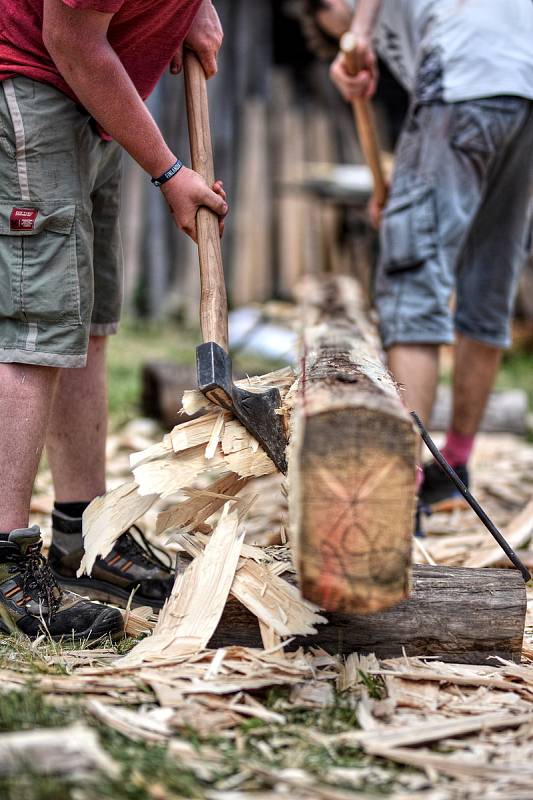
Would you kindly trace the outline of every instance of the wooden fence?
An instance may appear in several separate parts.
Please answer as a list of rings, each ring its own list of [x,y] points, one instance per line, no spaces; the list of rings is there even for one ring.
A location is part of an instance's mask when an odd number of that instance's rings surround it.
[[[282,3],[265,0],[218,0],[217,5],[226,33],[217,76],[209,82],[211,117],[217,176],[224,180],[230,198],[231,212],[223,241],[224,257],[230,303],[240,304],[288,295],[300,274],[326,268],[340,269],[347,252],[360,247],[365,259],[372,240],[357,208],[353,214],[344,207],[319,200],[297,189],[312,163],[361,161],[349,111],[330,84],[326,65],[309,60],[298,38],[298,28],[283,16]],[[199,291],[196,246],[175,228],[162,197],[131,159],[126,159],[122,214],[122,224],[126,269],[126,310],[155,318],[175,313],[196,320]],[[148,103],[171,146],[188,164],[189,152],[182,76],[164,76]]]
[[[334,199],[326,193],[301,191],[301,186],[317,164],[357,164],[362,161],[350,111],[330,83],[327,65],[316,61],[305,49],[298,25],[285,14],[286,0],[215,0],[226,34],[217,76],[208,83],[217,178],[223,179],[232,205],[223,242],[224,261],[230,304],[239,305],[272,297],[290,297],[294,284],[303,272],[344,271],[367,281],[376,249],[375,236],[365,221],[364,204]],[[126,157],[122,217],[126,272],[126,311],[155,319],[176,314],[193,323],[198,319],[199,280],[195,245],[183,234],[176,230],[162,197],[139,168]],[[182,76],[165,75],[147,103],[171,146],[189,164],[189,151]],[[518,309],[523,317],[533,318],[531,295],[533,263],[531,258],[519,294]],[[382,144],[393,149],[384,105],[376,104]],[[383,92],[385,107],[401,107],[402,99],[389,79]]]

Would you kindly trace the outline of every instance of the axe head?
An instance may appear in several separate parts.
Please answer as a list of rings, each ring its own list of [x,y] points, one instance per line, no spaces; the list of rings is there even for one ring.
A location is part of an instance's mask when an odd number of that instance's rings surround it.
[[[260,444],[279,470],[285,475],[287,470],[286,451],[287,442],[282,417],[274,412],[281,407],[281,396],[279,390],[273,388],[259,393],[244,390],[234,385],[231,359],[224,349],[214,342],[208,342],[197,347],[197,368],[198,388],[209,400],[232,413]]]

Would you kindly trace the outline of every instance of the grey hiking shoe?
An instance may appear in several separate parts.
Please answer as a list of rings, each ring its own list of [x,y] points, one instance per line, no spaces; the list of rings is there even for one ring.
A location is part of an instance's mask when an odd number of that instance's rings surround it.
[[[83,555],[82,519],[70,517],[56,510],[52,516],[53,530],[49,561],[54,577],[64,587],[94,599],[122,606],[126,605],[133,592],[133,606],[150,606],[155,609],[160,609],[171,592],[174,580],[170,557],[166,563],[163,558],[166,554],[150,544],[135,525],[123,534],[105,558],[97,558],[91,576],[75,577]]]
[[[115,637],[123,634],[123,619],[119,610],[90,602],[70,592],[63,591],[57,583],[41,551],[42,544],[39,527],[15,530],[10,533],[8,540],[0,542],[0,633],[8,634],[18,630],[33,638],[45,633],[55,640],[66,638],[77,640],[95,639],[109,634]]]

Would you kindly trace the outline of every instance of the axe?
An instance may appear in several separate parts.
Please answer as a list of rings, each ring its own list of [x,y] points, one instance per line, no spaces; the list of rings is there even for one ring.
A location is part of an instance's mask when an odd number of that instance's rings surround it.
[[[233,414],[260,444],[279,470],[286,474],[286,435],[282,416],[275,411],[281,407],[280,391],[274,388],[259,392],[251,392],[237,387],[233,380],[232,362],[228,350],[228,308],[217,215],[205,207],[200,207],[196,217],[201,284],[200,317],[203,342],[196,350],[198,388],[212,402]],[[215,180],[206,79],[202,65],[194,53],[186,49],[184,56],[184,68],[187,110],[192,166],[211,187]]]

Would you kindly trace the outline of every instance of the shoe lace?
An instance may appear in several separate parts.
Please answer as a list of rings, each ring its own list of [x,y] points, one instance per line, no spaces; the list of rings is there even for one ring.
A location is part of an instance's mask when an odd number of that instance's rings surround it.
[[[168,553],[162,549],[150,543],[142,531],[136,525],[132,525],[121,538],[121,543],[127,551],[151,566],[156,566],[168,572],[172,572],[172,560]],[[130,532],[135,531],[135,536]]]
[[[48,621],[57,611],[61,605],[62,591],[41,551],[40,546],[29,549],[26,553],[15,559],[14,571],[20,571],[22,578],[22,589],[24,593],[29,595],[48,608]]]

